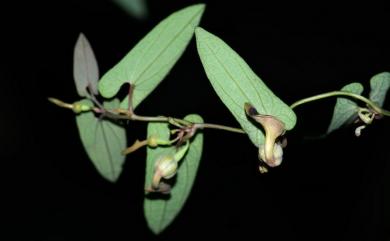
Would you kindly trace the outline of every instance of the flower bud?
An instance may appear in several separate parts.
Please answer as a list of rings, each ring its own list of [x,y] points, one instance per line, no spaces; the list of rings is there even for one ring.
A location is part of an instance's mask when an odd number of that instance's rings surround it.
[[[173,156],[169,155],[164,155],[159,158],[155,163],[155,169],[152,181],[152,188],[156,190],[158,190],[161,182],[161,178],[163,178],[168,179],[173,177],[176,173],[178,167],[178,163],[175,160]]]
[[[367,126],[363,125],[358,127],[355,129],[355,136],[358,137],[361,135],[361,131]]]
[[[176,173],[178,166],[177,160],[176,162],[174,158],[174,157],[170,155],[165,155],[158,159],[155,164],[155,172],[159,174],[162,178],[168,179],[173,177]]]
[[[265,150],[265,145],[260,145],[259,150],[259,159],[263,161],[268,165],[271,167],[275,167],[280,165],[282,161],[283,157],[283,150],[281,145],[277,143],[275,143],[273,149],[273,158],[272,156],[273,162],[267,162]]]
[[[363,108],[359,108],[358,115],[361,121],[362,121],[366,124],[371,124],[375,117],[375,114],[371,111],[369,109]]]
[[[147,144],[148,146],[153,148],[158,146],[158,142],[157,137],[153,135],[154,136],[150,136],[147,140]]]
[[[78,114],[79,113],[91,110],[91,107],[87,105],[83,104],[79,102],[74,102],[72,106],[73,106],[73,111]]]

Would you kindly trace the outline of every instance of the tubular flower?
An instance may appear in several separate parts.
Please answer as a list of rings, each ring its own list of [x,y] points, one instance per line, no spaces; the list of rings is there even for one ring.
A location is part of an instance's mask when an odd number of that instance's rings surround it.
[[[178,166],[178,164],[174,157],[170,155],[164,155],[157,160],[155,164],[155,170],[153,178],[152,185],[154,188],[158,188],[161,178],[168,179],[173,177],[176,173]]]
[[[264,129],[265,133],[265,141],[264,145],[259,145],[259,158],[267,164],[268,166],[273,167],[280,165],[282,160],[283,154],[282,145],[276,140],[285,133],[285,126],[283,122],[279,120],[275,117],[270,115],[265,115],[259,114],[253,106],[246,102],[245,107],[246,114],[252,118],[257,122],[261,124]]]

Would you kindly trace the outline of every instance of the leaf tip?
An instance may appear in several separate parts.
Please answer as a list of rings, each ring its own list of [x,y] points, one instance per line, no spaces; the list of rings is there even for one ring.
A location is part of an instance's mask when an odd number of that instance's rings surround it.
[[[85,34],[82,32],[80,32],[78,38],[77,42],[78,41],[80,41],[86,39]]]
[[[205,10],[207,5],[204,3],[199,3],[201,4],[197,4],[200,10],[201,10],[201,14],[203,14]]]
[[[88,40],[84,33],[82,32],[80,32],[77,39],[76,44],[74,48],[74,51],[76,51],[79,49],[77,48],[82,48],[86,45],[90,45]]]
[[[195,29],[195,33],[196,37],[200,36],[199,37],[203,34],[208,33],[206,30],[201,27],[196,27]]]
[[[202,15],[206,7],[206,4],[204,3],[198,3],[200,4],[195,4],[187,7],[187,9],[193,9],[195,11],[199,11],[199,15]]]
[[[208,32],[208,31],[201,27],[196,27],[195,30],[195,35],[196,43],[198,51],[201,51],[203,45],[205,40],[212,34]],[[204,56],[200,54],[200,58],[202,59],[203,57]]]
[[[73,75],[77,90],[78,94],[81,96],[87,96],[88,94],[87,87],[93,94],[98,95],[97,87],[97,83],[99,78],[99,71],[97,62],[92,48],[88,40],[85,35],[81,32],[78,37],[78,38],[74,47],[73,60]]]

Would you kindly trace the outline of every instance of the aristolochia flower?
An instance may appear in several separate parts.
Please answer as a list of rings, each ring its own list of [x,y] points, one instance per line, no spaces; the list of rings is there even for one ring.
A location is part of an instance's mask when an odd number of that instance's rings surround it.
[[[178,166],[178,164],[173,155],[164,155],[159,158],[155,163],[155,170],[153,178],[152,185],[155,188],[157,188],[160,182],[161,177],[162,178],[167,179],[171,178],[176,174]]]
[[[283,154],[282,145],[276,140],[285,133],[285,126],[283,122],[279,120],[275,117],[270,115],[265,115],[259,114],[253,106],[246,102],[245,106],[245,110],[248,116],[252,118],[257,122],[261,124],[264,129],[265,133],[265,141],[264,145],[259,145],[259,156],[261,160],[265,162],[268,166],[273,167],[280,165],[282,160]]]

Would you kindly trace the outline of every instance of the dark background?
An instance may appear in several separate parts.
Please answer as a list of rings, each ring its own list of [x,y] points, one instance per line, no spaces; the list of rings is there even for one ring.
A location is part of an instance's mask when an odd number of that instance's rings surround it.
[[[109,1],[18,2],[0,6],[2,16],[0,89],[1,107],[0,128],[0,155],[3,185],[1,198],[3,202],[1,240],[139,240],[156,238],[147,228],[142,209],[145,150],[129,156],[117,184],[108,183],[97,174],[82,147],[72,113],[49,104],[46,97],[53,96],[71,102],[78,99],[72,76],[73,47],[80,32],[84,32],[94,48],[102,75],[115,64],[156,24],[171,13],[198,1],[149,1],[149,17],[143,21],[134,19]],[[264,176],[258,172],[257,150],[244,135],[212,130],[206,130],[203,157],[193,190],[184,208],[172,225],[158,238],[180,239],[213,237],[222,238],[254,237],[260,240],[388,240],[390,231],[390,154],[388,140],[390,119],[382,119],[364,130],[361,137],[355,138],[353,126],[337,131],[324,139],[307,139],[324,133],[330,120],[335,99],[310,104],[297,108],[298,123],[294,130],[288,133],[289,144],[286,150],[283,164]],[[347,83],[358,81],[364,85],[368,94],[369,78],[377,73],[390,70],[390,45],[389,22],[390,10],[380,5],[355,5],[342,8],[337,5],[323,4],[287,5],[278,2],[271,6],[255,1],[242,1],[236,2],[214,1],[208,3],[201,26],[223,39],[240,54],[273,91],[287,103],[319,93],[339,89]],[[140,114],[183,116],[189,113],[199,113],[208,122],[237,126],[236,121],[218,98],[209,84],[192,41],[183,56],[158,88],[137,109]],[[129,143],[145,136],[145,123],[130,123],[129,128]],[[390,110],[388,99],[384,106]]]

